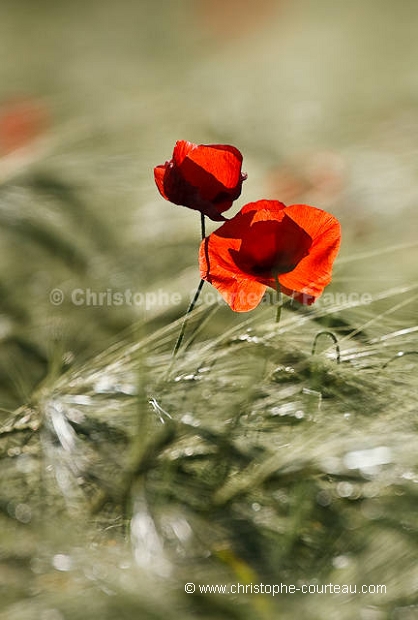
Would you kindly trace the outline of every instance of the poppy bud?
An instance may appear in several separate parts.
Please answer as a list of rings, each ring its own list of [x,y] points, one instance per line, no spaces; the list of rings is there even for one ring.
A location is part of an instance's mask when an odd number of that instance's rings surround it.
[[[216,222],[225,220],[222,213],[231,207],[233,201],[237,199],[241,193],[242,183],[247,176],[241,172],[242,156],[239,150],[229,145],[196,145],[186,141],[177,141],[173,153],[172,159],[164,164],[154,168],[155,181],[162,196],[173,203],[191,208],[200,212]]]

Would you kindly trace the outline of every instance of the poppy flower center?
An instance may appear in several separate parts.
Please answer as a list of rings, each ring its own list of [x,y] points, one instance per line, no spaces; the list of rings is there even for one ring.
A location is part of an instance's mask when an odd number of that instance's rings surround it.
[[[290,218],[284,215],[281,221],[270,220],[266,221],[259,221],[252,224],[242,239],[241,245],[239,250],[230,249],[230,254],[239,269],[243,272],[259,278],[270,279],[278,275],[292,271],[303,258],[308,255],[312,242],[311,236]]]

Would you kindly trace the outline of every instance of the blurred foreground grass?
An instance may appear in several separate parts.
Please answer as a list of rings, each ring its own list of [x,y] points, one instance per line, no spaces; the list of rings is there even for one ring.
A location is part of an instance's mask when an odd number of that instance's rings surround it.
[[[135,343],[120,342],[79,368],[71,370],[36,391],[31,401],[5,422],[1,435],[3,470],[1,489],[5,618],[37,618],[53,610],[57,618],[82,618],[87,604],[89,617],[190,617],[276,617],[292,618],[296,612],[309,617],[351,618],[370,611],[382,618],[415,604],[416,564],[416,374],[417,328],[389,331],[383,315],[376,324],[378,301],[365,308],[285,314],[280,328],[271,322],[271,308],[217,338],[190,346],[173,366],[169,356],[179,325],[175,324]],[[386,594],[259,596],[185,595],[184,583],[204,584],[319,584],[385,585]],[[340,339],[340,364],[336,360],[335,347],[321,344],[313,356],[310,348],[324,318],[344,325],[333,329]],[[207,310],[197,311],[190,326],[194,330]],[[411,291],[396,294],[396,299],[411,300]],[[371,322],[373,339],[361,327]]]
[[[4,2],[0,8],[2,99],[30,94],[49,113],[49,128],[26,146],[0,154],[0,401],[1,407],[0,556],[1,620],[71,620],[79,618],[339,618],[407,620],[418,617],[416,404],[417,400],[417,243],[416,74],[410,59],[416,49],[414,2],[290,2],[260,3],[256,14],[230,2],[235,28],[225,28],[225,14],[218,2],[130,3],[41,3],[35,15],[25,3]],[[274,308],[265,306],[248,315],[235,315],[212,300],[209,286],[203,290],[205,302],[191,317],[184,346],[174,364],[170,356],[190,294],[198,280],[196,260],[199,226],[196,214],[161,201],[153,184],[152,167],[168,158],[177,138],[235,144],[243,151],[248,175],[240,204],[263,196],[314,204],[334,212],[343,222],[344,242],[330,289],[312,309],[286,307],[280,326],[273,324]],[[184,593],[185,584],[320,584],[386,585],[386,594],[234,595]],[[108,296],[130,290],[142,303],[108,304]],[[86,290],[104,294],[104,304],[85,303]]]

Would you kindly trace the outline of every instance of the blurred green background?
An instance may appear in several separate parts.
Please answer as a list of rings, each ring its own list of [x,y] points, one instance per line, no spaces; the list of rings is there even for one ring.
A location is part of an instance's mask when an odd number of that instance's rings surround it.
[[[78,400],[89,391],[89,373],[100,375],[112,361],[112,348],[100,362],[92,357],[127,338],[128,344],[155,332],[156,343],[165,339],[163,328],[182,316],[198,280],[197,253],[200,228],[197,214],[162,200],[153,181],[153,167],[170,158],[175,140],[233,144],[241,150],[248,179],[233,211],[252,200],[271,197],[289,204],[303,202],[331,211],[343,224],[343,242],[329,294],[382,296],[381,302],[341,316],[344,325],[375,338],[409,329],[406,339],[385,351],[385,339],[372,346],[379,368],[401,350],[415,351],[414,329],[416,325],[418,159],[416,150],[418,83],[418,4],[412,0],[261,0],[79,1],[66,2],[1,0],[0,9],[0,400],[4,433],[9,433],[11,412],[51,390],[65,408],[65,395],[79,389]],[[107,590],[113,559],[98,543],[90,553],[97,558],[99,577],[74,577],[75,583],[63,585],[56,575],[67,574],[40,556],[39,541],[45,541],[44,556],[55,547],[53,517],[47,532],[35,525],[26,549],[28,566],[18,544],[24,523],[11,508],[7,483],[0,503],[6,519],[19,521],[18,529],[4,535],[15,542],[2,551],[4,588],[35,573],[38,582],[32,591],[17,588],[7,601],[4,618],[55,620],[83,617],[83,607],[39,603],[43,592],[84,590],[86,579]],[[413,411],[416,385],[411,383],[416,364],[404,377],[372,375],[360,380],[365,410],[380,411],[384,400],[392,408],[371,433],[379,446],[379,431],[396,428],[396,416]],[[145,617],[165,617],[171,607],[158,606],[162,585],[155,580],[135,598],[136,573],[131,574],[109,606],[98,602],[91,617],[132,618],[141,610]],[[348,607],[345,617],[334,605],[321,607],[311,617],[408,620],[417,617],[416,586],[392,588],[391,604]],[[179,293],[179,303],[87,306],[73,303],[73,290]],[[214,338],[247,319],[222,308],[205,328],[206,339]],[[392,481],[387,497],[403,495],[407,526],[416,538],[413,507],[417,492]],[[223,562],[237,577],[255,581],[264,573],[257,562],[240,565],[236,550]],[[290,501],[301,507],[306,490],[317,484],[318,471],[301,469]],[[215,524],[224,519],[259,551],[257,530],[244,529],[245,520],[217,513]],[[231,403],[212,405],[196,395],[203,419],[207,408],[218,411],[220,434]],[[283,557],[295,557],[286,577],[295,579],[306,566],[288,541]],[[216,606],[212,599],[208,617],[247,617],[241,608]],[[191,403],[171,386],[160,389],[183,415]],[[382,566],[388,559],[380,552],[384,531],[377,529],[375,550],[366,559]],[[333,455],[335,438],[345,434],[344,424],[328,430],[324,450]],[[253,604],[247,616],[277,617],[275,608]],[[348,390],[340,413],[357,410],[357,392]],[[14,484],[16,469],[8,443],[2,461]],[[308,349],[316,324],[294,341],[296,350]],[[319,431],[306,430],[306,442],[312,441],[312,459],[322,436]],[[414,480],[417,465],[410,449],[404,471]],[[240,362],[227,356],[224,373],[239,374]],[[122,567],[129,553],[116,544],[114,561]],[[76,389],[70,383],[72,368],[87,378]],[[93,400],[93,417],[111,405]],[[346,343],[361,355],[369,355],[355,339]],[[337,391],[357,378],[352,375],[338,379]],[[203,533],[213,518],[206,513],[197,529]],[[295,362],[284,344],[284,367]],[[332,515],[326,516],[325,532],[334,532]],[[60,303],[51,302],[51,291],[62,291]],[[393,503],[394,531],[403,530],[402,519],[397,522]],[[194,613],[181,601],[179,615]],[[260,364],[247,370],[250,384]],[[157,490],[171,479],[168,475],[155,483]],[[169,360],[167,352],[150,372]],[[101,429],[98,440],[113,443]],[[297,507],[294,514],[303,521],[305,512]],[[167,338],[172,341],[179,328],[175,325]],[[263,309],[253,314],[263,325]],[[399,390],[391,403],[391,383]],[[404,422],[408,438],[414,422]],[[138,497],[132,514],[141,514]],[[362,545],[358,540],[351,551],[355,555]],[[121,373],[133,371],[121,362]],[[322,517],[314,516],[312,532]],[[216,576],[216,562],[207,573]],[[404,570],[411,571],[410,557]],[[360,422],[357,433],[366,432]],[[120,511],[113,519],[123,521]]]

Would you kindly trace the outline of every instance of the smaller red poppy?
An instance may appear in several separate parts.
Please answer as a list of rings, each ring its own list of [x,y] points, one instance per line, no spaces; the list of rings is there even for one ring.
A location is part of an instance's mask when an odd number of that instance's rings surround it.
[[[233,311],[241,312],[248,311],[259,305],[267,286],[276,289],[279,285],[281,291],[304,304],[310,305],[321,295],[324,288],[331,280],[332,265],[339,249],[341,234],[339,222],[329,213],[308,205],[294,205],[286,207],[283,203],[272,200],[261,200],[244,206],[239,213],[202,241],[199,256],[201,278],[211,283],[221,294]]]
[[[154,168],[154,175],[156,184],[162,196],[173,203],[191,208],[199,211],[214,221],[222,221],[226,219],[221,214],[232,206],[233,201],[237,199],[241,193],[242,183],[247,177],[241,172],[242,160],[242,155],[238,149],[229,145],[198,145],[185,141],[177,141],[173,153],[172,159],[164,164]]]

